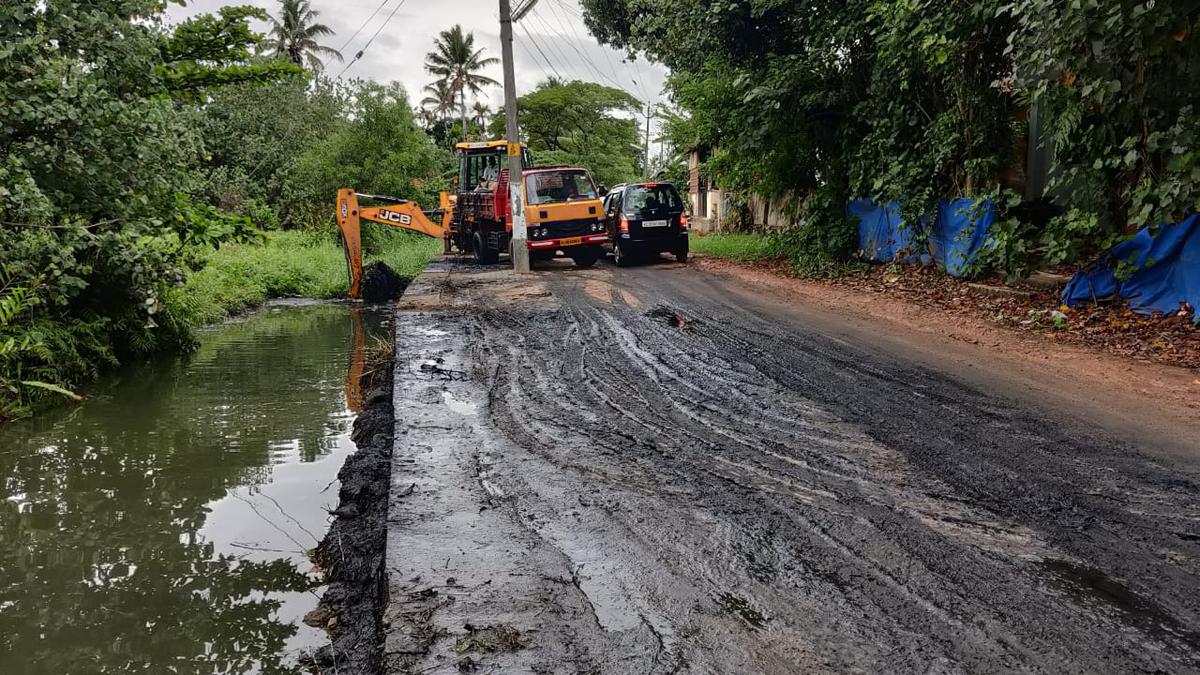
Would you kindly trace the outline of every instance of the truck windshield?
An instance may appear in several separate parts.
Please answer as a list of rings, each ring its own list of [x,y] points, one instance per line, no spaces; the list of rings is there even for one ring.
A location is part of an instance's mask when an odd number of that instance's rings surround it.
[[[540,205],[581,200],[597,199],[597,191],[586,171],[547,171],[530,174],[526,179],[526,200],[531,205]]]
[[[624,208],[626,212],[636,213],[666,209],[670,211],[682,210],[682,204],[676,188],[669,184],[658,184],[656,185],[632,186],[625,191]]]

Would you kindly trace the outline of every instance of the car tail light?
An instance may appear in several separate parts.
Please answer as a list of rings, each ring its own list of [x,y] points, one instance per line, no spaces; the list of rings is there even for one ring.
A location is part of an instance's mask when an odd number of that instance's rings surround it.
[[[622,218],[619,222],[618,228],[620,232],[628,233],[630,229],[630,222],[626,219]]]
[[[680,227],[682,231],[687,231],[689,226],[689,220],[688,215],[685,213],[681,214],[680,221]]]

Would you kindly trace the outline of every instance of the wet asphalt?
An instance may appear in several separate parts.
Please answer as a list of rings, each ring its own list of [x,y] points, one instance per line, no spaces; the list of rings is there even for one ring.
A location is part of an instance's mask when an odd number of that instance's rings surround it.
[[[1072,414],[932,370],[874,342],[868,330],[848,340],[807,319],[803,308],[680,265],[664,263],[621,270],[604,263],[590,271],[554,264],[515,286],[502,273],[458,263],[437,263],[423,283],[428,302],[400,310],[397,379],[397,440],[388,546],[391,607],[385,618],[389,672],[709,673],[1057,673],[1200,672],[1200,458],[1121,440]]]

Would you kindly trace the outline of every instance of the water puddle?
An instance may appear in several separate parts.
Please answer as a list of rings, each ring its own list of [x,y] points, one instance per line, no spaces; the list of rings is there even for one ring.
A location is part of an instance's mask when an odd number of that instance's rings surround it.
[[[0,428],[0,673],[166,672],[297,672],[298,654],[326,643],[326,634],[303,625],[301,617],[316,606],[320,577],[307,556],[328,527],[327,509],[337,506],[337,471],[354,447],[348,437],[362,393],[347,374],[362,373],[362,348],[368,336],[383,335],[384,315],[346,305],[277,304],[243,321],[204,332],[200,351],[185,361],[167,362],[125,372],[76,408]]]
[[[443,398],[445,405],[451,410],[459,414],[466,415],[476,415],[478,412],[478,406],[474,403],[462,400],[454,396],[454,394],[448,391],[443,391]]]
[[[1115,612],[1149,635],[1167,642],[1182,643],[1194,649],[1200,649],[1200,632],[1191,627],[1182,624],[1166,610],[1150,600],[1139,595],[1123,583],[1096,569],[1062,560],[1048,559],[1041,562],[1042,566],[1078,600],[1084,604],[1094,606],[1102,612]]]

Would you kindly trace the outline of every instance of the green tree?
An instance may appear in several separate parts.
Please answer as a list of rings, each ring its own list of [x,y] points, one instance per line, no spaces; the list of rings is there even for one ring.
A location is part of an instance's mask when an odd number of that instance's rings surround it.
[[[154,0],[129,0],[111,3],[7,3],[0,5],[0,101],[0,223],[0,274],[26,294],[23,310],[7,324],[8,335],[40,346],[21,360],[19,367],[72,387],[95,376],[98,369],[127,355],[187,344],[189,332],[173,317],[161,311],[164,290],[179,281],[194,249],[247,233],[247,223],[193,201],[193,169],[204,153],[193,105],[224,84],[273,81],[296,70],[289,64],[253,62],[250,54],[258,39],[249,29],[248,19],[262,15],[252,8],[226,7],[217,15],[202,15],[169,30],[160,21],[164,3]],[[20,398],[33,397],[37,392],[21,391]]]
[[[422,108],[435,115],[435,120],[445,121],[453,110],[455,93],[451,91],[448,81],[440,80],[425,86],[424,91],[427,95],[421,102]]]
[[[1018,91],[1024,100],[1040,108],[1055,152],[1050,190],[1066,212],[1043,228],[1029,231],[1032,248],[1046,252],[1052,265],[1094,252],[1095,246],[1106,246],[1138,229],[1182,220],[1186,213],[1200,211],[1200,107],[1195,85],[1200,74],[1200,3],[1192,1],[1055,3],[1044,0],[1022,0],[1003,6],[1001,16],[1015,24],[1006,48],[1013,56],[1012,76],[1001,83]]]
[[[344,61],[342,54],[337,50],[319,43],[319,39],[333,35],[334,31],[324,24],[315,22],[320,13],[312,9],[308,0],[281,0],[279,17],[270,17],[270,40],[265,45],[273,56],[284,59],[298,66],[307,66],[314,71],[321,71],[324,67],[323,57],[335,59],[339,62]]]
[[[640,175],[639,164],[642,150],[637,121],[631,115],[640,110],[640,102],[624,91],[598,84],[578,81],[566,82],[552,78],[540,84],[536,90],[517,99],[521,130],[539,163],[580,165],[588,168],[599,182],[611,185],[636,179]],[[502,134],[504,115],[497,115],[493,122],[492,135]]]
[[[343,126],[353,90],[352,86],[326,80],[311,81],[302,77],[295,77],[266,86],[242,85],[228,87],[214,93],[203,110],[201,129],[207,154],[198,174],[201,178],[198,190],[208,203],[227,211],[247,216],[260,228],[304,225],[302,218],[307,209],[296,203],[293,183],[297,165],[308,150],[321,143]]]
[[[429,135],[417,125],[403,88],[397,83],[386,85],[366,83],[354,92],[345,123],[306,152],[297,166],[294,181],[296,203],[308,205],[310,223],[331,221],[330,200],[339,188],[354,187],[373,192],[411,199],[430,209],[437,204],[438,191],[446,186],[451,167],[450,154],[434,145]]]
[[[499,59],[483,56],[485,48],[475,49],[475,38],[473,34],[464,32],[461,25],[455,25],[450,30],[442,31],[435,41],[434,50],[426,55],[425,69],[444,83],[452,98],[457,97],[460,103],[463,138],[466,138],[468,115],[467,94],[478,95],[485,86],[499,86],[498,82],[492,78],[478,74],[480,70],[499,64]]]
[[[493,112],[489,106],[481,101],[476,101],[472,108],[472,123],[478,127],[481,134],[486,133],[493,115]]]
[[[789,201],[807,225],[792,236],[797,259],[816,272],[856,253],[855,225],[844,215],[847,199],[863,196],[900,201],[906,223],[931,213],[940,198],[992,196],[1002,209],[1021,200],[1009,190],[1009,175],[1022,173],[1013,152],[1027,129],[1022,121],[1035,105],[1054,145],[1054,197],[1067,214],[1046,224],[1005,217],[995,232],[994,258],[1012,273],[1034,264],[1068,263],[1112,243],[1137,228],[1172,220],[1199,206],[1200,182],[1197,147],[1200,119],[1190,82],[1200,67],[1199,4],[1191,0],[1154,3],[973,0],[813,0],[802,3],[765,0],[714,3],[703,0],[582,0],[587,26],[600,41],[661,61],[673,72],[668,84],[684,115],[672,125],[674,137],[716,150],[706,170],[735,195],[754,192]]]

